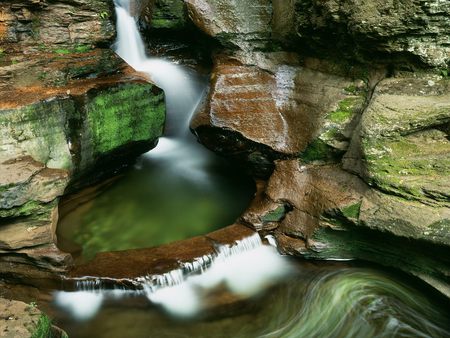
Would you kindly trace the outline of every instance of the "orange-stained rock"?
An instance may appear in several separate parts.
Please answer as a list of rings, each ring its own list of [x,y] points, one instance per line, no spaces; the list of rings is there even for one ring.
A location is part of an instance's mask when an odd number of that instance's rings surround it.
[[[234,224],[209,234],[188,239],[174,242],[151,248],[111,252],[98,253],[93,260],[83,265],[78,266],[71,270],[69,274],[70,277],[81,277],[85,276],[102,277],[117,279],[135,278],[152,274],[163,274],[179,267],[181,262],[190,262],[199,257],[213,253],[216,245],[232,244],[236,241],[254,234],[254,231],[244,225]]]
[[[296,155],[305,150],[308,144],[318,136],[328,113],[336,109],[340,101],[346,97],[345,88],[355,83],[347,78],[299,66],[298,58],[295,54],[283,53],[238,53],[233,56],[221,55],[217,57],[211,78],[211,87],[210,92],[203,106],[193,120],[191,126],[201,141],[208,147],[227,155],[258,145],[265,148],[258,151],[271,160],[277,157]],[[239,141],[226,134],[232,132]],[[271,152],[279,155],[270,156]],[[242,147],[239,142],[244,142]]]

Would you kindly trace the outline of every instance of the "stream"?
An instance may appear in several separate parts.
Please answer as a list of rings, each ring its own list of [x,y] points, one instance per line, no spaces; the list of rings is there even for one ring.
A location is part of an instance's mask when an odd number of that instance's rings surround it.
[[[234,246],[217,246],[215,255],[204,257],[187,269],[173,271],[150,281],[146,278],[133,280],[136,289],[101,287],[98,281],[78,283],[78,290],[55,291],[48,311],[57,324],[73,338],[96,337],[233,337],[238,338],[267,337],[275,338],[320,337],[445,337],[450,334],[448,304],[440,303],[439,298],[430,295],[431,291],[419,283],[407,281],[406,277],[376,268],[361,266],[357,263],[337,262],[312,263],[280,256],[274,247],[264,245],[257,234],[240,241]],[[189,121],[207,88],[207,79],[188,68],[157,58],[147,58],[134,18],[128,13],[128,0],[116,0],[118,38],[114,47],[117,54],[138,71],[144,72],[166,92],[167,128],[156,148],[141,156],[134,167],[119,180],[112,183],[95,198],[74,208],[62,218],[58,227],[59,247],[88,260],[99,252],[150,247],[203,234],[232,223],[245,209],[254,194],[253,182],[230,165],[198,144],[188,128]]]

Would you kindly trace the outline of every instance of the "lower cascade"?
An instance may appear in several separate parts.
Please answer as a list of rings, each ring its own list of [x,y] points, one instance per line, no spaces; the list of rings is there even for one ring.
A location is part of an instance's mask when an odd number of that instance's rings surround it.
[[[243,297],[254,296],[279,279],[289,273],[290,269],[289,263],[279,255],[274,247],[263,245],[258,234],[236,241],[234,245],[224,245],[218,246],[215,253],[199,257],[190,262],[181,263],[179,268],[160,275],[151,275],[139,277],[128,281],[135,288],[129,289],[120,286],[110,289],[104,288],[104,279],[86,277],[76,280],[77,291],[71,292],[55,292],[55,299],[56,304],[72,313],[77,319],[88,319],[96,314],[104,300],[109,298],[117,299],[124,297],[145,295],[153,304],[159,304],[170,313],[177,316],[192,316],[202,309],[202,300],[207,292],[223,284],[230,292]]]

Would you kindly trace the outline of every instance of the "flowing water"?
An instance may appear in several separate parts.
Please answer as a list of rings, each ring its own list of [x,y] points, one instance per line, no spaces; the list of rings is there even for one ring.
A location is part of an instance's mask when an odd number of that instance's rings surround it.
[[[97,298],[101,297],[102,307],[93,303],[88,296],[91,292],[76,294],[77,302],[85,307],[79,311],[88,311],[94,306],[98,312],[93,318],[85,319],[74,317],[72,312],[61,311],[61,305],[66,307],[70,300],[60,300],[55,317],[58,324],[66,330],[71,338],[99,337],[97,338],[142,337],[169,338],[173,337],[200,338],[254,338],[259,337],[269,338],[352,337],[356,338],[385,337],[448,337],[450,330],[448,320],[449,313],[445,306],[428,300],[423,291],[406,285],[389,273],[366,268],[335,266],[327,264],[303,264],[291,267],[291,273],[263,292],[250,297],[230,298],[229,291],[220,290],[203,295],[202,302],[208,305],[197,316],[184,318],[167,314],[158,302],[150,302],[146,296],[135,293],[120,296],[95,294]],[[179,302],[186,302],[184,292],[175,292],[171,295]],[[248,273],[247,279],[259,278]]]
[[[111,185],[97,197],[76,207],[66,214],[62,214],[58,227],[58,244],[61,249],[75,254],[80,253],[88,259],[94,256],[96,252],[149,247],[204,234],[233,223],[246,207],[254,194],[254,185],[252,181],[227,162],[197,143],[189,128],[189,122],[207,87],[207,76],[202,76],[191,69],[160,58],[147,58],[134,18],[127,11],[128,1],[120,1],[121,6],[116,7],[118,37],[113,49],[136,70],[147,73],[152,80],[165,91],[167,115],[164,136],[160,138],[157,147],[139,158],[135,166],[125,174],[123,178]]]
[[[144,276],[127,281],[130,286],[110,287],[100,278],[86,277],[78,280],[75,291],[56,291],[50,312],[58,325],[75,338],[156,337],[232,337],[241,338],[264,337],[271,338],[326,337],[447,337],[450,333],[447,305],[431,301],[427,290],[405,285],[400,279],[387,272],[337,263],[301,263],[278,255],[274,247],[264,245],[257,234],[230,245],[217,246],[215,253],[206,255],[165,274]],[[230,172],[216,157],[197,145],[188,132],[187,124],[206,86],[206,80],[182,67],[162,60],[147,57],[133,17],[129,15],[128,0],[116,0],[118,38],[115,48],[117,53],[135,69],[147,73],[166,92],[169,128],[155,149],[141,157],[135,168],[94,200],[76,209],[62,221],[60,237],[74,238],[88,256],[100,251],[148,246],[170,241],[177,239],[207,232],[205,222],[220,226],[229,223],[242,211],[252,192],[249,182],[219,171]],[[80,220],[81,224],[73,234],[69,229]]]

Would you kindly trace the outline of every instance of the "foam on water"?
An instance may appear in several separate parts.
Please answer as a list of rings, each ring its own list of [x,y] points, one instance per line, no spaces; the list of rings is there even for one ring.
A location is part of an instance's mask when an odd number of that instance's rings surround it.
[[[290,271],[290,266],[284,258],[278,254],[275,248],[263,245],[259,235],[255,234],[237,241],[231,245],[219,245],[214,253],[195,258],[190,262],[181,263],[179,268],[163,274],[143,276],[133,279],[127,280],[128,284],[133,286],[133,290],[128,290],[124,288],[113,290],[105,289],[104,285],[111,284],[112,279],[106,278],[84,277],[77,280],[76,286],[79,291],[75,292],[56,292],[55,301],[58,306],[65,309],[78,319],[83,320],[95,315],[104,299],[125,297],[131,294],[137,296],[144,295],[153,303],[161,305],[164,309],[173,315],[187,317],[194,316],[202,309],[203,295],[209,291],[221,285],[225,285],[233,293],[243,297],[250,297],[260,292]]]

